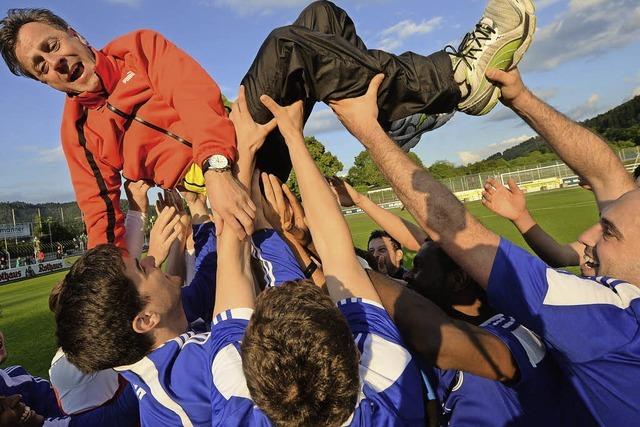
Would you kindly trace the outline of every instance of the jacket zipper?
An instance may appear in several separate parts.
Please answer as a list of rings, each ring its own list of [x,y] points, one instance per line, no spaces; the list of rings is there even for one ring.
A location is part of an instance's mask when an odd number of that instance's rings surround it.
[[[115,107],[112,104],[108,103],[106,105],[109,110],[121,117],[127,120],[134,120],[154,130],[164,134],[172,138],[186,146],[192,149],[192,144],[188,141],[180,136],[170,131],[149,122],[138,116],[129,115]]]

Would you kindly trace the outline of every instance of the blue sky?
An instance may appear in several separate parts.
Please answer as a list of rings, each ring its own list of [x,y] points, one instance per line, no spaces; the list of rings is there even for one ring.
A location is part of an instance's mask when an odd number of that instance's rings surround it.
[[[604,111],[640,93],[640,3],[636,0],[538,0],[538,28],[534,42],[521,66],[525,83],[555,107],[576,119],[584,119]],[[291,23],[308,0],[174,0],[12,1],[0,0],[0,13],[11,7],[46,7],[61,15],[95,47],[101,47],[111,39],[134,29],[149,28],[159,31],[198,60],[219,84],[227,96],[234,98],[240,81],[264,38],[273,28]],[[59,144],[59,124],[64,96],[38,83],[12,75],[0,64],[0,116],[3,130],[0,145],[3,160],[0,175],[0,200],[51,201],[69,201],[74,199],[66,165]],[[361,37],[370,48],[383,48],[397,54],[407,50],[428,54],[448,44],[457,44],[464,34],[474,27],[486,3],[480,0],[345,0],[337,3],[352,16]],[[458,164],[481,159],[530,137],[535,133],[500,105],[489,116],[478,118],[459,114],[446,126],[426,136],[414,150],[427,164],[444,158]],[[326,107],[318,105],[307,126],[307,134],[313,134],[345,163],[345,173],[362,147],[338,123]]]

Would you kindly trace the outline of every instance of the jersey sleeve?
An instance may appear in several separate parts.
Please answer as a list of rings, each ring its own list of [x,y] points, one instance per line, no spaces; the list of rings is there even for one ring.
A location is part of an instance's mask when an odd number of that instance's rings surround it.
[[[424,389],[423,380],[416,363],[404,345],[400,333],[383,307],[377,303],[359,298],[351,298],[338,302],[338,307],[345,317],[352,332],[360,353],[360,379],[365,384],[364,395],[387,410],[380,413],[389,412],[396,414],[402,425],[424,425]],[[373,424],[384,424],[381,418]],[[374,415],[374,421],[383,415]]]
[[[253,256],[260,261],[264,275],[264,280],[267,287],[276,286],[287,281],[294,281],[304,279],[304,275],[296,258],[289,246],[275,230],[271,229],[266,229],[255,232],[252,237],[253,245]]]
[[[388,314],[380,304],[360,298],[350,298],[338,302],[338,307],[346,319],[349,326],[352,332],[356,337],[360,334],[375,334],[393,343],[404,346],[404,344],[399,331]]]
[[[589,361],[626,344],[637,334],[639,326],[635,314],[630,305],[632,300],[640,297],[640,289],[632,285],[604,279],[584,278],[549,268],[543,261],[502,238],[495,258],[487,290],[490,304],[498,310],[513,317],[520,323],[538,335],[548,344],[573,362]],[[595,330],[607,331],[601,334],[594,334]]]
[[[195,261],[194,272],[192,280],[183,287],[181,293],[183,306],[187,319],[190,323],[200,319],[210,323],[215,300],[217,257],[217,241],[215,233],[215,227],[213,222],[207,222],[205,223],[193,226],[193,234],[195,249]]]
[[[78,205],[83,213],[88,235],[88,248],[105,243],[113,243],[126,251],[124,220],[120,205],[120,196],[121,178],[119,170],[107,164],[95,153],[91,151],[89,142],[92,138],[96,139],[100,137],[85,129],[86,114],[82,115],[74,121],[74,106],[71,101],[67,101],[62,126],[62,147],[69,169]]]
[[[505,344],[509,349],[518,369],[519,378],[518,383],[523,384],[540,373],[536,369],[540,366],[546,355],[546,346],[538,336],[523,326],[516,322],[513,317],[497,314],[482,325],[482,328],[493,334]]]
[[[240,349],[240,343],[254,310],[245,308],[227,310],[215,316],[213,320],[210,336],[206,346],[211,362],[211,373],[213,381],[212,400],[212,413],[214,421],[224,419],[230,405],[236,405],[238,401],[245,405],[251,400],[243,370]]]
[[[117,397],[109,403],[90,411],[80,414],[70,416],[69,427],[109,427],[113,426],[132,427],[139,425],[139,403],[131,385],[127,385]]]

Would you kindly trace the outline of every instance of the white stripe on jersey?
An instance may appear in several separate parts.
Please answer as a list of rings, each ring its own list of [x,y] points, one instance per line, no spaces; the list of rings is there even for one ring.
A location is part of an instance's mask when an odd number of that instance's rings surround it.
[[[583,305],[604,304],[616,306],[623,310],[628,308],[633,300],[640,298],[640,288],[634,285],[622,282],[615,286],[615,292],[609,288],[591,279],[587,279],[572,275],[558,272],[552,269],[548,269],[546,275],[548,286],[548,290],[543,302],[544,305],[561,306]]]
[[[211,370],[214,386],[227,401],[232,397],[240,397],[252,400],[246,383],[246,379],[243,370],[241,357],[237,349],[233,344],[229,344],[217,353],[212,363]]]
[[[360,360],[360,378],[377,393],[381,393],[394,384],[400,377],[412,359],[411,355],[406,349],[375,334],[368,334],[365,340],[362,354]]]
[[[181,420],[183,427],[193,427],[193,424],[184,410],[179,404],[171,399],[160,383],[157,369],[154,363],[147,357],[144,358],[132,365],[119,367],[118,370],[128,370],[138,375],[147,385],[152,395],[157,402],[169,410],[175,413]]]
[[[4,370],[0,369],[0,376],[4,381],[8,387],[12,387],[17,386],[26,382],[30,382],[36,380],[36,382],[39,382],[37,377],[33,377],[30,375],[20,375],[13,377],[9,376]],[[42,381],[46,381],[41,379],[40,379]]]
[[[520,325],[511,332],[518,340],[524,349],[532,366],[535,367],[544,359],[546,352],[546,348],[545,346],[537,335],[528,329]]]
[[[275,276],[273,272],[273,264],[262,256],[262,252],[258,246],[251,242],[252,250],[254,257],[259,260],[262,267],[263,268],[265,284],[266,287],[271,287],[275,286]]]

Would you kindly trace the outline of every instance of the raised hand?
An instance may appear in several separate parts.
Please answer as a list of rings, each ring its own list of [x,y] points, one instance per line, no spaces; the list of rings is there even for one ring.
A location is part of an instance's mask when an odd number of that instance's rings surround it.
[[[517,185],[513,178],[508,179],[508,188],[503,185],[494,178],[489,178],[484,185],[483,197],[482,202],[488,209],[497,214],[512,221],[516,221],[520,218],[527,212],[525,196],[523,192]]]
[[[489,80],[501,89],[501,102],[507,106],[512,106],[523,96],[528,92],[522,80],[517,67],[509,71],[503,71],[498,69],[490,68],[486,72],[486,77]]]
[[[334,192],[340,206],[345,207],[349,207],[353,206],[357,204],[361,194],[357,192],[354,188],[345,181],[335,176],[331,177],[326,177],[329,183],[331,188]]]
[[[255,154],[263,144],[267,136],[276,126],[276,120],[274,119],[263,125],[256,123],[253,119],[250,113],[246,102],[245,93],[245,88],[241,84],[238,94],[238,99],[232,105],[232,110],[229,117],[234,124],[238,146],[238,150],[241,156],[245,153]]]
[[[277,125],[287,144],[300,138],[303,136],[303,104],[301,100],[297,101],[290,105],[284,107],[275,102],[272,98],[267,95],[263,95],[259,98],[268,110],[274,115]]]
[[[168,207],[163,206],[158,212],[157,218],[151,230],[150,235],[148,255],[154,258],[156,266],[160,267],[166,258],[172,245],[183,233],[183,227],[180,221],[180,215],[178,215],[176,208],[172,206]],[[159,204],[156,204],[156,208],[158,209]]]
[[[378,110],[378,106],[377,102],[378,98],[378,90],[385,77],[383,74],[378,74],[372,78],[366,93],[360,97],[330,101],[329,105],[337,116],[350,133],[357,137],[363,133],[372,121],[377,122]]]
[[[153,186],[144,180],[133,181],[127,180],[124,184],[125,193],[129,203],[129,210],[140,212],[144,214],[147,214],[149,203],[147,192]]]

